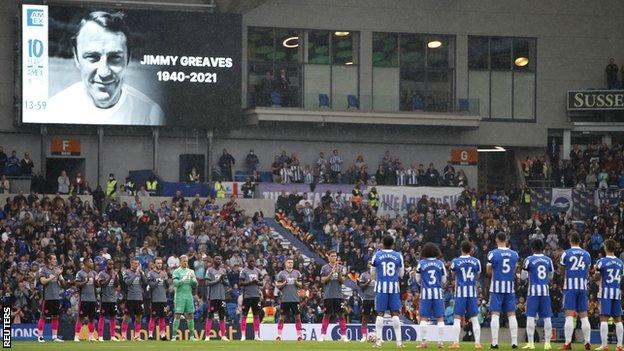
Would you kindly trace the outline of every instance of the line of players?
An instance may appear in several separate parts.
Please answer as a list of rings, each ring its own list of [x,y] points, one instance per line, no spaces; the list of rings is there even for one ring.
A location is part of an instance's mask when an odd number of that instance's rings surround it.
[[[490,296],[492,343],[491,348],[497,349],[501,313],[507,313],[513,348],[518,348],[518,328],[515,312],[516,307],[515,282],[517,277],[529,280],[527,303],[527,331],[529,342],[524,348],[534,349],[535,318],[544,318],[545,335],[551,335],[552,330],[549,282],[555,271],[550,258],[543,255],[544,243],[538,240],[531,243],[533,255],[525,259],[520,275],[516,274],[519,257],[516,252],[508,248],[506,235],[499,233],[496,238],[497,248],[488,253],[487,276],[485,290]],[[75,284],[80,290],[80,313],[75,326],[78,333],[85,322],[89,328],[89,339],[93,340],[95,311],[97,303],[95,286],[100,286],[100,310],[99,333],[101,341],[105,317],[110,320],[111,340],[115,340],[115,289],[120,288],[120,280],[125,284],[124,314],[122,326],[122,340],[127,333],[129,319],[142,320],[144,287],[150,286],[152,302],[148,332],[151,339],[157,317],[162,338],[164,340],[167,275],[161,259],[156,259],[153,271],[143,273],[137,260],[132,260],[130,269],[123,271],[121,280],[113,269],[112,261],[107,262],[105,270],[97,274],[92,270],[93,262],[86,258],[83,269],[76,276]],[[363,302],[362,325],[362,342],[368,339],[367,322],[376,310],[376,346],[381,346],[384,313],[390,312],[398,346],[402,348],[399,314],[401,305],[399,283],[404,271],[402,255],[392,249],[395,240],[389,235],[383,239],[384,249],[375,253],[371,262],[371,271],[362,274],[358,283],[362,291]],[[571,231],[569,238],[571,248],[563,253],[560,263],[564,277],[565,341],[563,349],[570,350],[574,327],[574,315],[579,314],[586,349],[590,351],[587,284],[591,259],[588,252],[580,248],[580,235]],[[454,328],[456,340],[449,348],[459,348],[461,321],[465,317],[471,321],[475,338],[475,348],[480,349],[480,327],[477,319],[479,279],[482,272],[480,261],[470,255],[474,249],[471,243],[464,241],[461,245],[461,256],[452,261],[451,270],[455,284]],[[447,280],[447,273],[438,248],[435,244],[427,243],[423,247],[416,271],[416,279],[420,286],[420,333],[422,337],[421,347],[427,347],[427,327],[429,320],[441,327],[444,323],[443,287]],[[621,261],[615,257],[616,243],[612,240],[605,240],[604,247],[606,255],[595,263],[596,278],[600,280],[601,331],[602,343],[600,350],[607,350],[607,320],[612,316],[615,321],[618,351],[622,351],[621,290],[620,283],[624,268]],[[329,263],[320,269],[325,313],[323,317],[320,341],[325,340],[330,318],[337,317],[341,339],[347,341],[342,286],[346,278],[346,269],[338,263],[336,252],[329,252]],[[218,314],[220,325],[219,337],[225,341],[225,294],[229,286],[226,270],[220,257],[216,255],[213,266],[206,271],[209,305],[205,328],[208,341],[214,315]],[[285,263],[285,269],[276,276],[276,287],[283,291],[277,340],[281,340],[285,317],[294,315],[298,340],[302,340],[298,290],[302,285],[300,272],[293,269],[293,261],[289,259]],[[39,279],[44,286],[44,298],[39,328],[41,336],[46,316],[52,316],[52,338],[57,342],[59,294],[63,280],[54,255],[48,255]],[[246,268],[241,271],[241,285],[243,289],[243,312],[241,316],[241,330],[245,329],[247,312],[251,309],[254,316],[254,339],[259,340],[260,287],[263,277],[251,258]],[[135,339],[139,340],[140,323],[135,323]],[[181,260],[181,266],[186,269],[189,260]],[[552,348],[547,337],[544,349]],[[438,341],[443,333],[439,327]]]
[[[552,313],[549,284],[554,274],[554,267],[551,259],[543,254],[545,244],[540,240],[531,241],[532,255],[525,259],[520,274],[515,273],[520,256],[509,248],[505,233],[499,233],[496,237],[497,248],[488,253],[487,275],[491,278],[485,280],[485,289],[490,298],[492,344],[490,349],[498,349],[500,313],[507,314],[513,349],[518,347],[518,323],[515,315],[516,305],[515,278],[528,279],[527,306],[527,332],[528,342],[522,349],[535,349],[534,336],[537,317],[544,319],[545,339],[544,350],[551,350],[550,337],[552,333]],[[591,350],[590,337],[590,326],[587,314],[588,308],[588,280],[592,261],[589,253],[580,247],[580,235],[573,231],[568,234],[570,246],[561,256],[560,268],[564,281],[564,308],[566,317],[564,327],[565,342],[561,349],[570,351],[575,322],[574,315],[580,317],[585,350]],[[620,284],[624,269],[622,261],[614,256],[617,244],[613,239],[607,239],[603,246],[606,255],[595,262],[595,278],[600,281],[600,331],[602,343],[596,350],[607,350],[608,318],[613,317],[615,324],[617,342],[616,351],[623,351],[622,344],[623,334]],[[460,321],[465,316],[472,321],[476,349],[481,349],[479,324],[476,318],[478,311],[478,282],[481,269],[480,261],[470,256],[473,249],[471,243],[464,241],[461,245],[462,256],[453,260],[450,266],[455,279],[454,329],[456,338],[450,348],[459,348]],[[423,246],[416,278],[421,285],[420,302],[422,347],[426,347],[426,319],[437,321],[438,326],[443,326],[444,306],[442,300],[442,287],[446,280],[446,271],[437,246],[429,243]]]
[[[88,326],[89,341],[95,341],[95,317],[99,306],[98,341],[103,341],[105,319],[109,320],[111,341],[125,341],[129,324],[134,319],[134,340],[140,341],[141,320],[144,312],[144,299],[149,296],[150,300],[148,331],[148,339],[154,339],[154,328],[158,320],[161,340],[165,340],[167,297],[167,291],[172,285],[161,258],[155,259],[153,269],[145,274],[136,258],[131,261],[130,268],[119,273],[114,269],[113,260],[105,262],[105,269],[98,273],[93,269],[93,260],[85,258],[75,280],[71,283],[80,293],[79,311],[75,325],[75,341],[80,341],[79,334],[84,324]],[[44,342],[43,331],[46,319],[51,318],[52,342],[63,342],[58,336],[61,289],[71,285],[62,277],[63,270],[54,254],[48,254],[45,259],[45,266],[40,269],[38,281],[43,287],[40,318],[38,322],[39,342]],[[226,334],[226,294],[230,287],[227,270],[220,256],[215,256],[213,266],[207,269],[205,277],[208,309],[205,324],[205,340],[209,341],[215,313],[219,321],[219,336],[221,340],[228,341]],[[284,269],[276,275],[275,285],[281,292],[280,316],[277,340],[281,340],[285,319],[293,315],[299,342],[303,341],[299,289],[303,286],[301,273],[294,269],[294,260],[289,258],[285,260]],[[322,277],[326,316],[323,320],[323,340],[332,314],[336,314],[340,322],[341,333],[346,341],[346,321],[343,312],[342,285],[346,276],[346,269],[337,263],[337,256],[335,252],[329,258],[330,263],[322,267]],[[252,311],[255,340],[260,340],[259,331],[262,295],[261,289],[264,278],[260,270],[255,265],[255,259],[249,257],[246,267],[241,270],[238,284],[242,287],[243,303],[240,322],[241,330],[246,329],[248,311]],[[176,339],[180,317],[185,314],[188,328],[193,326],[194,301],[180,298],[174,288],[174,311],[173,338]],[[123,313],[120,339],[116,338],[117,291],[123,291],[121,305]],[[188,270],[188,259],[184,254],[180,259],[180,268]],[[241,333],[241,340],[245,340],[245,333]],[[189,337],[194,340],[194,333]]]

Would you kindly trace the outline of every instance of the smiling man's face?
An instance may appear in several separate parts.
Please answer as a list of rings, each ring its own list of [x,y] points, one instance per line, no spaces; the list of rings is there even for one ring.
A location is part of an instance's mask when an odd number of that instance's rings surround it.
[[[80,71],[81,79],[89,96],[93,101],[94,105],[100,108],[110,108],[118,102],[121,95],[125,72],[128,62],[128,56],[127,39],[124,33],[111,31],[94,22],[87,22],[80,31],[76,40],[75,62]]]

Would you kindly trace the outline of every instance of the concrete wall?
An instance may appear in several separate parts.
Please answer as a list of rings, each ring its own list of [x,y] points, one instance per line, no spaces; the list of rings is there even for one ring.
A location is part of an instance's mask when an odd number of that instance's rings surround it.
[[[624,63],[624,14],[613,10],[621,7],[618,0],[606,0],[591,6],[584,0],[556,0],[544,2],[519,2],[511,0],[456,1],[446,0],[346,0],[338,2],[331,0],[270,0],[243,16],[244,26],[266,26],[321,29],[346,29],[360,32],[359,88],[363,109],[370,105],[368,99],[373,91],[370,43],[373,31],[456,34],[456,97],[467,96],[467,35],[529,36],[537,38],[537,123],[483,122],[478,129],[463,131],[450,128],[432,128],[335,125],[322,127],[292,124],[245,127],[228,131],[215,131],[213,155],[216,161],[223,147],[228,148],[241,164],[248,149],[252,146],[260,156],[263,168],[267,167],[272,157],[283,148],[288,152],[297,152],[305,163],[312,162],[318,152],[338,147],[348,163],[358,154],[362,153],[373,170],[386,148],[406,162],[431,162],[442,167],[453,146],[497,145],[527,147],[545,147],[548,128],[569,128],[564,109],[565,92],[570,89],[604,86],[604,65],[609,57],[616,57],[618,65]],[[35,161],[35,170],[39,172],[41,164],[50,153],[50,139],[55,136],[74,137],[81,140],[87,170],[85,176],[91,184],[97,183],[97,133],[94,127],[69,128],[49,126],[41,148],[42,140],[38,126],[17,126],[14,105],[14,65],[16,34],[15,18],[18,8],[15,1],[0,1],[0,48],[0,93],[0,145],[23,152],[29,150]],[[105,128],[101,174],[112,172],[121,177],[130,170],[152,168],[151,130],[143,128]],[[196,149],[188,146],[184,131],[167,128],[160,131],[159,151],[156,164],[159,174],[169,180],[178,180],[178,155],[185,153],[205,153],[206,143],[203,131]],[[471,183],[476,184],[476,170],[467,169]],[[167,2],[198,3],[193,0]]]

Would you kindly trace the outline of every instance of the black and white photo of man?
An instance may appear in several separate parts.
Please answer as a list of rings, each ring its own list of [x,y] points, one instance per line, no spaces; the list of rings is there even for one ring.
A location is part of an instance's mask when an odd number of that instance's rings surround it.
[[[74,83],[50,98],[49,110],[53,119],[67,123],[93,124],[132,125],[165,125],[165,114],[159,105],[139,90],[124,83],[127,68],[130,63],[131,53],[129,42],[129,30],[124,20],[124,13],[118,12],[93,11],[80,21],[72,38],[74,62],[80,73],[81,81]]]

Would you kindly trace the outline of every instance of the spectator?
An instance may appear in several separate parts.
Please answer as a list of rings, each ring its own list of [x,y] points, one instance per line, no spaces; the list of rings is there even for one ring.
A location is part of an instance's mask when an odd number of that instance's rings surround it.
[[[246,157],[246,160],[245,160],[247,168],[247,174],[249,175],[256,171],[259,163],[259,159],[257,155],[255,154],[253,149],[251,149]]]
[[[318,178],[317,182],[320,183],[325,183],[329,181],[328,172],[329,163],[328,162],[324,157],[324,153],[320,151],[319,156],[319,157],[316,162],[317,170],[318,171],[317,178]]]
[[[610,58],[609,63],[606,67],[605,72],[606,70],[607,82],[607,88],[610,89],[618,89],[619,87],[618,76],[618,67],[615,63],[615,62],[614,58]]]
[[[331,172],[330,173],[330,178],[332,183],[340,183],[341,174],[340,173],[342,169],[342,158],[339,154],[338,156],[338,151],[339,150],[335,149],[332,153],[332,155],[329,159],[329,164]]]
[[[282,96],[282,105],[287,107],[291,106],[291,98],[290,93],[291,83],[285,69],[281,67],[279,76],[277,79],[276,85],[276,89]]]
[[[0,179],[0,194],[10,194],[10,182],[6,175],[3,174]]]
[[[291,178],[292,174],[290,169],[287,164],[288,163],[284,163],[283,162],[282,167],[280,170],[280,180],[281,184],[287,184],[291,183]]]
[[[199,183],[200,181],[200,176],[196,168],[197,167],[192,167],[192,168],[188,176],[188,181],[191,183]]]
[[[219,159],[218,164],[220,168],[221,173],[223,177],[223,180],[230,181],[232,180],[232,169],[235,163],[235,160],[233,156],[228,153],[226,149],[223,149],[223,153]]]
[[[63,170],[60,175],[57,179],[57,193],[60,194],[65,195],[69,194],[70,181],[67,175],[65,170]]]
[[[283,163],[279,163],[279,156],[276,155],[272,164],[271,163],[271,167],[272,179],[274,183],[279,183],[280,181],[280,172],[282,168]]]
[[[439,176],[440,178],[439,172],[435,168],[433,163],[430,163],[425,175],[427,179],[426,184],[430,186],[438,186],[439,184]]]
[[[3,147],[1,145],[0,147],[0,174],[3,174],[4,169],[6,165],[8,159],[7,155],[4,151]]]
[[[72,185],[72,193],[76,195],[83,195],[85,192],[85,181],[82,176],[81,172],[77,172],[73,182]]]
[[[5,173],[9,175],[19,175],[21,171],[20,167],[21,167],[20,161],[15,150],[11,151],[11,156],[7,158],[5,169]]]
[[[275,89],[275,81],[274,76],[272,71],[267,71],[261,83],[260,88],[260,96],[259,98],[260,106],[272,106],[271,99],[271,94]]]
[[[32,171],[34,167],[34,163],[30,157],[29,153],[25,151],[24,156],[24,157],[21,161],[21,174],[26,176],[30,176],[32,175]]]
[[[254,196],[254,192],[255,184],[252,183],[249,177],[245,180],[247,181],[242,185],[241,189],[243,196],[243,198],[253,198]]]

